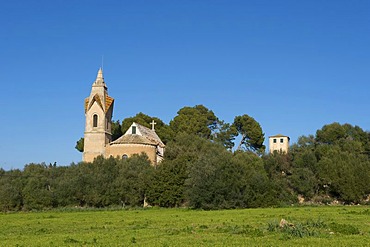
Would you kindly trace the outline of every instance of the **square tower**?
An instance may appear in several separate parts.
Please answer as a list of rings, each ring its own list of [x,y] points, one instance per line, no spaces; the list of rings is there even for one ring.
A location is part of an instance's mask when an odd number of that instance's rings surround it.
[[[85,116],[86,120],[85,123],[84,144],[83,161],[88,162],[92,162],[96,156],[102,155],[105,156],[106,152],[106,146],[110,143],[112,139],[111,128],[111,120],[113,112],[113,107],[114,99],[108,96],[107,87],[104,81],[102,69],[100,68],[96,79],[92,86],[91,92],[89,97],[85,99]]]
[[[269,145],[270,153],[272,153],[275,151],[283,153],[287,153],[289,149],[289,143],[290,139],[289,137],[284,135],[278,134],[279,135],[270,136],[269,139]]]

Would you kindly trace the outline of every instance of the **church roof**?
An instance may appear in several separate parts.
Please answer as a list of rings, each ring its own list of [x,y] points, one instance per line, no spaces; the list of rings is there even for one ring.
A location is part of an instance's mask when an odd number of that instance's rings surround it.
[[[146,138],[146,137],[138,135],[139,134],[125,134],[127,135],[122,135],[121,137],[114,141],[110,143],[110,145],[121,144],[142,144],[153,145],[157,145],[157,143]]]
[[[106,113],[112,104],[113,104],[114,100],[113,98],[107,95],[106,94],[105,107],[105,111]]]
[[[100,98],[98,94],[95,94],[93,98],[90,103],[90,98],[86,98],[85,101],[85,112],[87,112],[90,108],[95,100],[103,110],[103,106]],[[107,112],[111,106],[113,104],[114,100],[113,98],[107,95],[106,94],[105,103],[105,110],[103,111]]]
[[[139,124],[135,123],[141,134],[150,140],[154,142],[155,142],[161,146],[165,146],[155,131]]]
[[[116,140],[110,143],[110,145],[121,144],[139,144],[156,145],[160,145],[158,146],[163,147],[165,146],[155,131],[134,122],[131,126],[136,126],[140,135],[138,134],[132,134],[127,132]]]

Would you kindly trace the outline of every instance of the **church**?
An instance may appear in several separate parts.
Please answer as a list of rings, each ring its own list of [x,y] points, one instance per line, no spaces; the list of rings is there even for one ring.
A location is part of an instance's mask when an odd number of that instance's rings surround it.
[[[84,107],[85,111],[85,124],[84,141],[83,162],[92,162],[97,156],[101,155],[106,158],[112,157],[127,158],[135,154],[145,153],[153,165],[156,165],[163,160],[165,146],[155,131],[155,121],[151,123],[152,127],[151,129],[134,122],[124,134],[116,140],[112,142],[112,135],[111,130],[113,110],[114,103],[114,99],[108,95],[108,89],[104,79],[102,70],[100,67],[95,81],[93,82],[90,95],[85,101]]]

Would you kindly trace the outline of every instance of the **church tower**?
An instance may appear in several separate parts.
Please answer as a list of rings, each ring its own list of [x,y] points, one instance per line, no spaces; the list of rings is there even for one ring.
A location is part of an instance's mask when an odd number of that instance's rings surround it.
[[[111,126],[111,122],[113,110],[114,99],[108,96],[107,86],[106,85],[103,76],[103,72],[100,67],[96,79],[92,86],[91,92],[89,97],[85,99],[85,123],[84,142],[83,161],[88,162],[92,162],[94,158],[100,155],[106,156],[106,146],[112,141]]]

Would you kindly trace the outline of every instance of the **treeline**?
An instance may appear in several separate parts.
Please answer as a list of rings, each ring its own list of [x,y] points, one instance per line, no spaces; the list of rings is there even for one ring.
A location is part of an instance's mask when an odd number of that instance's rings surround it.
[[[0,171],[0,210],[6,211],[21,210],[38,210],[49,208],[77,206],[86,207],[108,207],[112,206],[133,207],[147,205],[164,207],[185,207],[205,209],[218,209],[281,206],[297,203],[300,198],[308,203],[330,203],[336,201],[348,204],[366,203],[370,193],[370,134],[357,126],[335,123],[327,125],[317,131],[315,135],[303,136],[298,139],[297,143],[291,146],[289,153],[260,154],[261,148],[242,148],[232,151],[233,142],[224,135],[216,135],[205,120],[206,127],[198,125],[203,131],[193,132],[196,127],[185,130],[179,127],[177,132],[168,136],[164,162],[156,167],[152,166],[145,154],[137,155],[125,160],[113,158],[106,159],[99,157],[91,163],[78,163],[65,167],[52,164],[30,164],[25,166],[23,170]],[[250,141],[248,128],[244,128],[244,145]],[[240,126],[252,126],[245,123]],[[186,109],[193,111],[195,107]],[[185,122],[192,121],[189,117]]]

